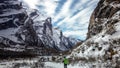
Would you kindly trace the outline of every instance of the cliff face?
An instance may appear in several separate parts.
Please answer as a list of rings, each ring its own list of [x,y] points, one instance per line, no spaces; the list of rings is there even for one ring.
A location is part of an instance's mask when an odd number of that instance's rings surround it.
[[[22,55],[29,54],[48,55],[52,54],[48,52],[52,52],[56,52],[56,50],[61,51],[65,51],[71,48],[75,45],[78,40],[70,38],[64,37],[61,31],[57,29],[54,29],[51,22],[51,18],[48,18],[43,21],[39,20],[33,20],[37,14],[37,12],[32,12],[28,14],[24,8],[23,9],[22,3],[17,0],[1,0],[0,3],[0,50],[4,52],[1,52],[0,55],[4,54],[7,55],[8,53],[12,55],[17,54],[18,56],[18,54]],[[46,50],[50,50],[52,51],[47,52],[49,51]]]
[[[100,3],[99,1],[98,5],[94,11],[91,16],[90,22],[88,30],[88,37],[86,38],[89,38],[96,35],[101,32],[105,29],[106,29],[108,34],[110,34],[114,33],[113,26],[111,25],[113,25],[118,22],[119,22],[119,18],[117,19],[113,19],[113,17],[114,17],[117,12],[118,14],[118,12],[120,9],[120,4],[119,6],[120,1],[118,0],[113,0],[115,1],[111,0],[100,0]]]
[[[62,32],[61,30],[53,28],[52,25],[51,18],[50,17],[48,18],[42,22],[34,20],[34,24],[33,24],[35,29],[38,36],[46,47],[51,47],[58,50],[64,50],[62,51],[68,50],[73,47],[76,43],[77,41],[78,43],[78,40],[71,38],[65,37]]]
[[[29,46],[36,45],[38,44],[38,40],[36,40],[37,38],[37,34],[36,34],[34,29],[33,28],[33,24],[32,26],[33,22],[32,19],[29,18],[26,11],[25,10],[24,8],[23,10],[22,3],[17,0],[1,0],[0,3],[0,48],[1,52],[0,55],[4,54],[3,55],[7,54],[5,55],[11,55],[9,54],[14,55],[14,54],[17,55],[22,54],[24,53],[20,53],[18,52],[22,52],[26,51],[26,47]]]
[[[93,66],[97,68],[104,68],[108,67],[115,68],[119,68],[120,66],[120,0],[100,0],[100,1],[97,6],[93,13],[92,14],[90,21],[89,27],[88,30],[88,36],[85,42],[84,41],[82,45],[81,45],[72,51],[74,52],[71,53],[71,57],[74,57],[74,59],[85,61],[87,61],[94,64],[89,65],[93,67]]]

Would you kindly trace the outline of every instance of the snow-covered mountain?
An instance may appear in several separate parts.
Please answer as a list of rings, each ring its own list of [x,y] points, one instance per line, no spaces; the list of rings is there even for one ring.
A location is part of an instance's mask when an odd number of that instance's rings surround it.
[[[120,68],[120,0],[100,0],[100,1],[97,6],[93,13],[92,13],[89,26],[88,31],[87,39],[81,44],[82,43],[78,43],[80,44],[77,48],[73,49],[72,53],[66,57],[71,58],[69,59],[70,63],[68,66],[70,68]],[[69,39],[70,41],[70,38],[67,39],[67,38],[63,36],[61,31],[55,28],[52,28],[51,22],[51,18],[47,18],[47,19],[43,21],[31,20],[28,16],[25,20],[24,24],[13,28],[14,27],[8,26],[11,28],[8,28],[0,29],[1,33],[0,31],[1,38],[0,36],[0,51],[4,49],[5,50],[7,51],[9,49],[10,51],[14,51],[15,49],[15,52],[20,51],[26,52],[25,50],[26,49],[30,49],[35,50],[35,47],[33,47],[35,44],[38,45],[36,46],[38,49],[38,46],[43,45],[43,48],[45,43],[45,49],[47,45],[48,46],[53,48],[58,49],[61,43],[60,42],[64,40],[64,42]],[[33,68],[62,68],[63,66],[62,59],[63,61],[63,56],[55,56],[51,57],[47,56],[41,56],[43,57],[32,58],[29,59],[9,60],[0,62],[0,67],[3,68],[14,68],[18,67]],[[46,60],[50,62],[41,62],[42,60]],[[18,32],[17,37],[13,35]],[[58,44],[58,45],[54,47],[53,44]],[[0,3],[4,1],[6,0],[0,0]],[[66,46],[64,46],[62,44],[62,48],[63,48]],[[2,22],[1,21],[0,25],[3,26],[5,25],[1,25]],[[7,21],[1,19],[3,21]],[[72,41],[73,43],[75,42],[73,41]],[[29,52],[29,51],[27,52],[28,54]],[[27,17],[26,13],[25,14]],[[34,41],[32,40],[35,39]],[[32,43],[27,43],[30,42]],[[37,42],[38,42],[40,43],[36,43]],[[44,52],[44,47],[43,50]],[[36,39],[37,37],[37,41]]]
[[[71,38],[70,38],[63,36],[63,34],[61,30],[57,29],[52,27],[52,23],[51,20],[52,20],[50,17],[48,18],[42,22],[38,21],[34,21],[34,25],[33,23],[34,27],[34,30],[35,28],[36,32],[41,40],[42,40],[43,44],[47,46],[48,45],[50,47],[54,48],[58,50],[63,50],[63,51],[67,50],[71,48],[75,45],[78,40]]]
[[[51,49],[61,51],[65,51],[73,47],[78,41],[78,40],[71,38],[70,38],[63,36],[62,31],[61,31],[57,29],[53,28],[50,17],[46,19],[41,21],[42,20],[33,20],[36,14],[33,14],[37,12],[33,12],[29,13],[24,8],[22,4],[22,2],[20,2],[17,0],[0,0],[0,49],[4,51],[10,51],[19,52],[30,53],[30,51],[33,51],[33,53],[41,50],[42,47],[42,53],[47,52],[46,49]],[[7,53],[8,52],[4,53],[7,54]],[[3,54],[2,52],[1,54]]]
[[[89,26],[88,31],[88,37],[84,43],[79,46],[75,49],[73,51],[69,57],[72,57],[75,61],[80,60],[77,62],[82,63],[79,61],[85,61],[83,62],[88,64],[87,65],[91,68],[93,67],[98,68],[119,68],[120,66],[120,0],[100,0],[100,2],[98,4],[91,17]]]

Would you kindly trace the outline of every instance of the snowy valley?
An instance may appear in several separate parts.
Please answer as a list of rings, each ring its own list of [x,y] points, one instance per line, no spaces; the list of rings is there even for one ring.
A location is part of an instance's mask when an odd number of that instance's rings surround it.
[[[39,21],[40,17],[37,17],[37,18],[33,20],[33,18],[29,16],[31,15],[23,8],[22,3],[17,0],[1,0],[0,3],[0,56],[5,55],[8,57],[12,55],[13,56],[17,55],[19,56],[23,56],[28,55],[26,56],[32,55],[36,55],[25,58],[27,57],[21,58],[14,58],[0,59],[0,68],[64,68],[63,59],[64,55],[68,58],[70,63],[69,62],[68,68],[120,68],[120,0],[100,0],[95,9],[91,15],[90,21],[88,28],[87,39],[83,41],[78,40],[73,38],[67,37],[64,36],[61,30],[58,29],[53,27],[51,17],[49,17],[44,20],[40,20]],[[33,12],[33,13],[37,14],[34,12]],[[40,15],[39,12],[38,15]]]

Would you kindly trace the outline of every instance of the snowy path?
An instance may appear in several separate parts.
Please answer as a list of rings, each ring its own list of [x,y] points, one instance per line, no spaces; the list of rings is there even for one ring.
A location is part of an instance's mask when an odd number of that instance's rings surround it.
[[[57,62],[53,61],[41,62],[40,58],[41,60],[41,57],[37,57],[35,58],[23,58],[25,59],[21,58],[17,59],[3,60],[0,60],[0,68],[64,68],[64,65],[61,61]],[[95,62],[82,61],[76,62],[73,61],[71,65],[70,63],[68,66],[68,68],[106,68],[102,66],[101,63]],[[103,67],[100,67],[101,66]]]
[[[64,68],[64,64],[62,63],[49,62],[45,62],[45,68]],[[68,68],[91,68],[89,66],[84,64],[79,64],[81,65],[75,64],[77,65],[68,65]]]
[[[0,68],[64,68],[64,64],[63,63],[57,63],[57,62],[42,62],[43,63],[39,62],[38,58],[33,58],[34,59],[4,60],[4,61],[0,61]],[[78,65],[79,64],[71,65],[72,64],[68,65],[68,68],[90,68],[88,64],[84,64],[84,63],[82,63]],[[41,65],[43,65],[41,66]],[[42,66],[44,66],[42,67]]]

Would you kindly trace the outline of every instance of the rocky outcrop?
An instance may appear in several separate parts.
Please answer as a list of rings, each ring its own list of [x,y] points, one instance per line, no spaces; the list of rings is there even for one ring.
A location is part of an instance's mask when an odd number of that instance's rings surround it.
[[[100,68],[108,68],[106,67],[115,68],[119,68],[120,66],[120,0],[100,0],[100,1],[97,6],[93,13],[92,14],[90,21],[89,27],[88,30],[88,36],[86,40],[87,41],[85,41],[79,46],[75,49],[73,51],[71,55],[71,57],[74,57],[74,59],[83,61],[93,63],[95,64],[91,64],[91,67]]]
[[[91,16],[90,22],[88,30],[88,37],[86,38],[89,38],[96,35],[101,32],[102,32],[103,29],[104,31],[104,27],[107,31],[108,29],[108,32],[111,31],[109,34],[115,33],[114,32],[112,25],[113,25],[119,21],[119,19],[112,19],[112,18],[120,9],[120,4],[119,6],[120,1],[118,0],[113,0],[115,1],[111,0],[100,0],[100,3],[99,1],[98,5],[94,11]]]
[[[0,55],[20,55],[29,54],[31,53],[26,53],[26,50],[28,46],[30,46],[37,45],[38,43],[37,36],[34,29],[33,28],[32,23],[33,25],[33,23],[32,19],[29,18],[26,11],[25,10],[24,8],[23,10],[22,3],[17,0],[1,0],[0,3],[0,48],[1,52]]]

